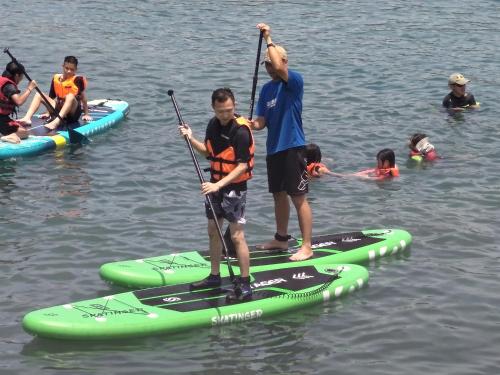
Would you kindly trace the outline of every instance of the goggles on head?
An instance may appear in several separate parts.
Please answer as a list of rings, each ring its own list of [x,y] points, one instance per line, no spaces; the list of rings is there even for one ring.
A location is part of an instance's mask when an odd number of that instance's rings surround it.
[[[434,150],[434,146],[428,141],[428,137],[425,137],[416,144],[415,147],[417,151],[425,155],[426,154]]]

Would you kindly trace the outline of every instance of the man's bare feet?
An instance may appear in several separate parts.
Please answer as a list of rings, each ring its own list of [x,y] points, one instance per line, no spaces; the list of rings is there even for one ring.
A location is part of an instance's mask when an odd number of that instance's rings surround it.
[[[313,252],[311,248],[309,247],[301,247],[298,252],[292,255],[292,256],[288,258],[293,261],[303,261],[309,259],[313,257]]]
[[[288,248],[288,241],[279,241],[275,239],[272,239],[272,240],[263,244],[259,245],[256,246],[256,249],[261,250],[269,250],[282,251],[286,251]]]

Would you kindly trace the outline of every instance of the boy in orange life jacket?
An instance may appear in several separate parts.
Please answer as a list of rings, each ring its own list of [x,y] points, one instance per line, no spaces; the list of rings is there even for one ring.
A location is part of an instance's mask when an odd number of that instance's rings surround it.
[[[82,113],[82,108],[84,114],[81,120],[88,121],[92,120],[88,111],[87,98],[85,90],[87,85],[86,77],[76,75],[78,62],[77,58],[73,56],[66,56],[64,60],[62,74],[55,74],[52,80],[49,94],[47,99],[50,103],[58,112],[60,117],[68,123],[74,123],[78,121]],[[25,116],[19,121],[27,125],[31,125],[31,118],[41,105],[39,104],[45,104],[39,94],[36,94]],[[50,120],[45,126],[49,129],[54,130],[62,123],[58,116]],[[41,118],[49,118],[48,112],[41,115]]]
[[[193,136],[191,128],[187,125],[178,127],[182,136],[187,136],[193,147],[210,161],[210,182],[203,183],[201,189],[204,195],[211,194],[211,198],[217,219],[222,228],[224,218],[228,220],[232,240],[236,249],[240,271],[239,287],[241,294],[230,291],[226,297],[230,300],[245,300],[250,298],[252,293],[249,274],[249,252],[243,230],[245,222],[244,211],[246,202],[247,180],[251,179],[254,156],[254,143],[249,121],[235,114],[235,100],[232,91],[227,88],[221,88],[214,91],[212,95],[212,106],[215,115],[208,123],[204,142],[199,141]],[[222,243],[210,207],[206,203],[206,213],[208,220],[208,230],[210,247],[211,273],[207,278],[189,285],[192,290],[221,286],[221,280],[219,267],[222,253]]]
[[[24,67],[19,63],[11,62],[6,65],[5,70],[0,78],[0,134],[2,134],[1,140],[10,143],[20,143],[20,140],[28,137],[28,132],[19,122],[12,119],[11,115],[17,112],[17,107],[23,104],[28,98],[31,92],[36,86],[35,80],[30,82],[25,92],[21,95],[18,85],[21,81],[23,77]]]

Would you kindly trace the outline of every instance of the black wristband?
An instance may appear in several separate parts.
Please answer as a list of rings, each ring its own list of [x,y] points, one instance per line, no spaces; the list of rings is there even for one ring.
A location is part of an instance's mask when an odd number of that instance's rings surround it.
[[[276,47],[274,43],[269,43],[268,45],[267,43],[267,48],[272,47]]]

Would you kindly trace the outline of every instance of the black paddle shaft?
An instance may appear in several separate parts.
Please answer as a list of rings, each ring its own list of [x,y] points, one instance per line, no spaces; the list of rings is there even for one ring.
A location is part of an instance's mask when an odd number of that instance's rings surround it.
[[[256,90],[258,78],[258,73],[260,62],[260,58],[262,45],[263,35],[263,31],[260,32],[257,54],[253,79],[252,90],[251,95],[250,108],[249,119],[252,120],[253,116],[254,105]]]
[[[234,273],[229,259],[227,247],[222,230],[216,217],[216,216],[212,201],[209,194],[205,195],[205,197],[209,205],[210,209],[213,214],[217,230],[223,246],[223,252],[226,259],[231,281],[234,283],[235,279]],[[185,135],[184,138],[188,147],[194,165],[200,182],[201,184],[206,183],[192,145],[187,135]],[[173,90],[169,90],[168,94],[171,98],[173,105],[179,121],[179,125],[185,126],[185,122],[184,122],[176,101]]]

